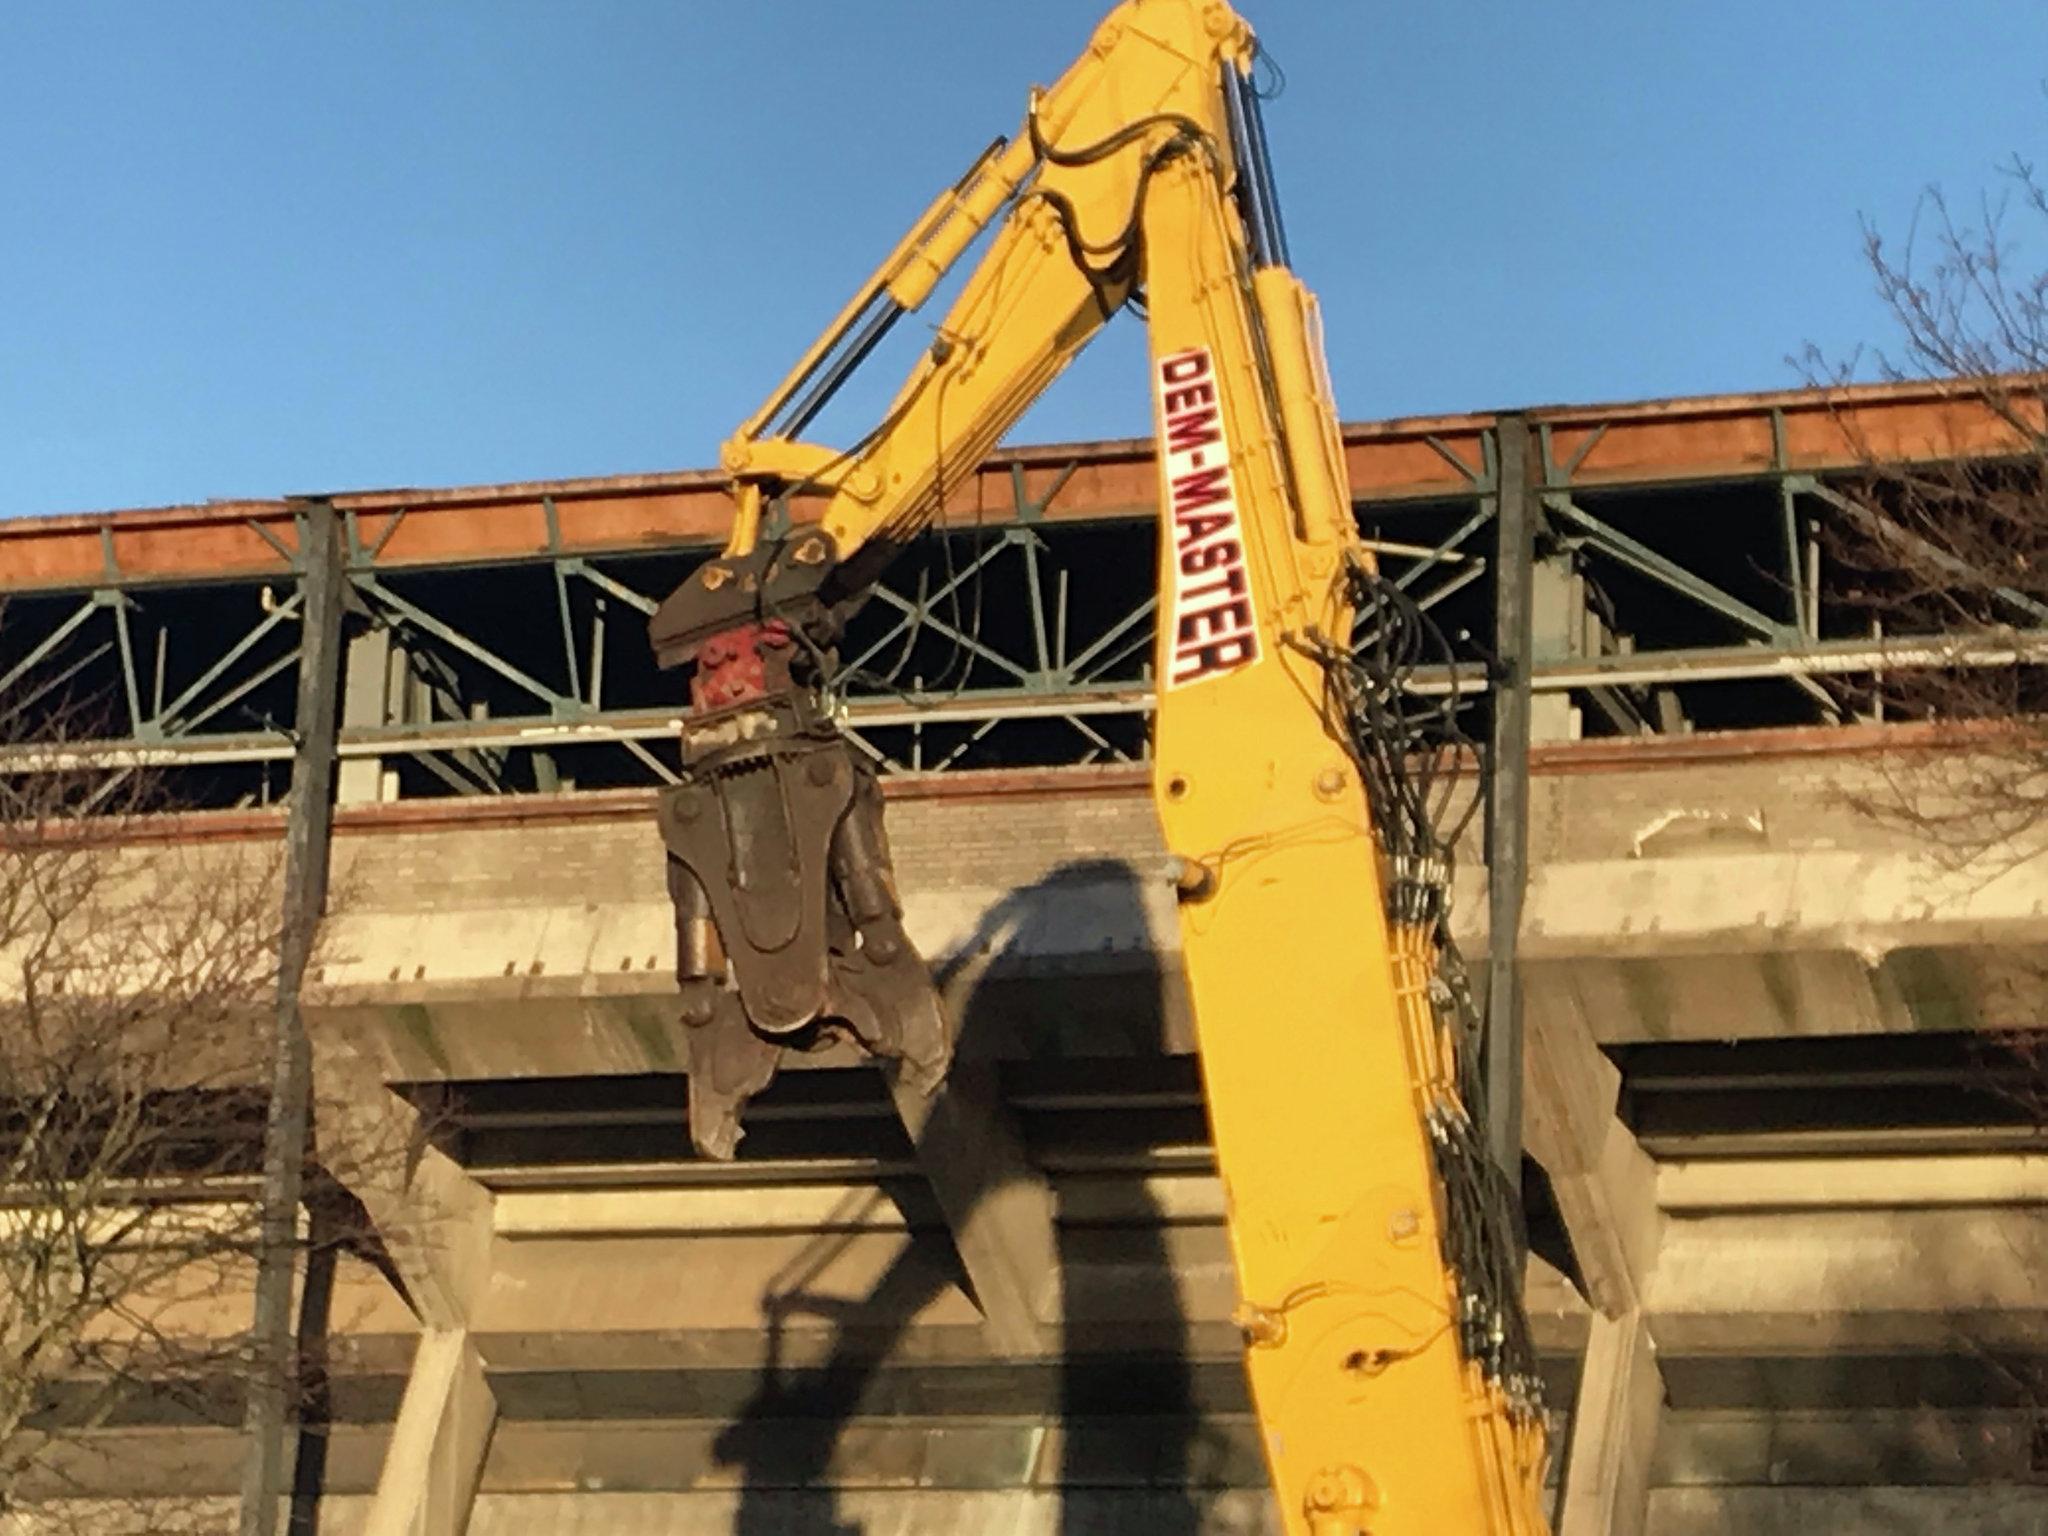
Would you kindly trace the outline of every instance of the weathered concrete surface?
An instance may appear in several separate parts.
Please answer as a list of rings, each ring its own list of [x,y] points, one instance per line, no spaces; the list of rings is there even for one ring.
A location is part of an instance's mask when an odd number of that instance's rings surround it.
[[[1005,1536],[1279,1536],[1265,1490],[1220,1490],[1196,1495],[1159,1491],[1074,1490],[1063,1494],[1044,1491],[862,1490],[850,1492],[722,1489],[688,1494],[566,1489],[554,1493],[484,1494],[477,1499],[469,1536],[730,1536],[738,1529],[770,1536],[840,1528],[885,1536],[955,1536],[961,1532],[998,1532]],[[1651,1494],[1648,1536],[1911,1536],[1937,1531],[1966,1536],[2041,1536],[2040,1490],[2036,1487],[1956,1488],[1656,1490]],[[322,1503],[321,1536],[361,1536],[367,1499],[342,1495]],[[31,1515],[0,1527],[5,1536],[51,1536],[73,1527],[38,1523]],[[177,1511],[233,1521],[233,1501],[218,1499]]]
[[[1748,753],[1686,741],[1637,748],[1623,762],[1560,751],[1535,780],[1532,878],[1523,933],[1533,1006],[1580,1018],[1600,1042],[2035,1025],[2033,965],[2048,954],[2048,860],[2022,860],[1972,873],[1950,871],[1908,832],[1856,807],[1882,780],[1856,753],[1771,755],[1767,736]],[[326,1017],[372,1026],[394,1074],[415,1078],[666,1071],[681,1064],[669,1000],[672,939],[656,840],[639,799],[591,797],[345,820],[337,857],[344,895],[327,937]],[[912,934],[943,970],[973,978],[983,1029],[998,1049],[1118,1054],[1191,1048],[1163,850],[1143,783],[1127,770],[1076,770],[1036,780],[1030,794],[976,793],[973,778],[904,787],[888,813]],[[1459,879],[1459,928],[1471,952],[1484,953],[1483,871],[1467,865]]]
[[[1255,1424],[1242,1412],[1207,1413],[1196,1420],[1076,1414],[1064,1426],[1045,1417],[865,1418],[808,1427],[791,1420],[753,1430],[714,1420],[628,1416],[600,1410],[577,1419],[509,1418],[499,1424],[484,1471],[483,1505],[552,1508],[562,1519],[692,1509],[733,1517],[731,1499],[794,1514],[793,1492],[809,1487],[817,1513],[860,1507],[886,1519],[888,1492],[922,1503],[939,1494],[1010,1495],[1021,1503],[1063,1495],[1076,1518],[1106,1493],[1150,1488],[1193,1506],[1245,1509],[1243,1497],[1264,1487]],[[1993,1530],[2012,1497],[2029,1493],[2031,1417],[2025,1410],[1864,1409],[1684,1411],[1667,1414],[1651,1473],[1650,1509],[1666,1521],[1726,1520],[1702,1528],[1746,1532],[1743,1515],[1766,1521],[1819,1512],[1842,1518],[1919,1510],[1954,1515],[1961,1531]],[[73,1458],[110,1496],[141,1497],[174,1485],[200,1501],[235,1487],[236,1435],[222,1430],[105,1432],[92,1460]],[[321,1528],[358,1529],[390,1426],[341,1424],[330,1430],[326,1505]],[[579,1492],[587,1508],[532,1500]]]
[[[476,1501],[470,1536],[729,1536],[739,1529],[765,1536],[832,1530],[863,1531],[872,1536],[956,1536],[963,1532],[1024,1536],[1278,1536],[1279,1526],[1264,1490],[965,1490],[904,1487],[847,1491],[719,1488],[693,1492],[610,1491],[594,1487],[535,1493],[484,1493]],[[1911,1536],[1938,1531],[1967,1536],[2041,1536],[2043,1495],[2037,1487],[1823,1489],[1804,1488],[1658,1489],[1651,1494],[1648,1536]],[[322,1503],[321,1536],[360,1536],[366,1499],[341,1495]],[[36,1536],[59,1529],[25,1520],[0,1528],[8,1536]],[[231,1520],[232,1502],[218,1499],[210,1506]]]
[[[1668,1354],[1725,1348],[1735,1318],[1749,1347],[1812,1355],[1859,1350],[2027,1348],[2042,1352],[2048,1339],[2048,1206],[2024,1206],[1675,1215],[1667,1220],[1650,1302],[1655,1337]]]
[[[2031,1413],[2024,1409],[1861,1408],[1822,1410],[1688,1410],[1668,1413],[1650,1475],[1654,1488],[1956,1487],[2024,1482],[2030,1474]],[[832,1480],[852,1486],[904,1479],[925,1488],[998,1488],[1058,1484],[1068,1453],[1087,1457],[1092,1478],[1163,1481],[1168,1472],[1192,1487],[1256,1487],[1264,1483],[1255,1423],[1243,1412],[1211,1411],[1194,1422],[1142,1415],[1076,1416],[1067,1437],[1042,1419],[1020,1416],[866,1418],[835,1428]],[[728,1424],[717,1420],[634,1417],[600,1403],[581,1418],[512,1417],[499,1421],[484,1472],[485,1493],[537,1493],[569,1488],[662,1491],[731,1486],[743,1476]],[[175,1483],[198,1496],[235,1490],[238,1435],[224,1425],[217,1429],[127,1429],[102,1431],[88,1454],[75,1450],[68,1471],[114,1496],[143,1496]],[[371,1492],[391,1426],[388,1416],[375,1422],[341,1422],[328,1430],[327,1490],[336,1496]],[[1121,1469],[1102,1452],[1110,1443],[1144,1438],[1181,1443],[1170,1463],[1158,1456],[1135,1456]],[[743,1474],[757,1486],[773,1486],[799,1474],[755,1456]]]
[[[900,1207],[881,1185],[847,1184],[820,1192],[793,1185],[736,1191],[629,1189],[504,1193],[491,1269],[468,1311],[470,1337],[514,1416],[616,1414],[618,1393],[641,1392],[651,1413],[712,1416],[742,1405],[754,1375],[772,1364],[799,1374],[850,1359],[892,1379],[893,1411],[909,1411],[905,1373],[927,1371],[931,1411],[1003,1412],[1005,1402],[1033,1403],[1057,1365],[1006,1362],[984,1331],[935,1208]],[[1709,1211],[1694,1196],[1665,1218],[1661,1259],[1647,1296],[1646,1321],[1662,1359],[1696,1362],[1673,1381],[1680,1408],[1772,1401],[1792,1390],[1844,1409],[1864,1400],[1873,1360],[2031,1356],[2036,1371],[2048,1365],[2048,1208],[2038,1203]],[[1228,1318],[1237,1296],[1213,1177],[1181,1175],[1145,1184],[1174,1194],[1064,1197],[1057,1256],[1063,1313],[1055,1341],[1072,1358],[1171,1357],[1234,1371],[1240,1342]],[[404,1381],[420,1325],[373,1269],[351,1258],[339,1272],[332,1351],[337,1371]],[[1576,1356],[1587,1337],[1587,1307],[1552,1270],[1534,1263],[1527,1294],[1540,1348],[1553,1359]],[[245,1295],[216,1291],[181,1326],[225,1335],[243,1325]]]
[[[1150,1391],[1241,1414],[1231,1275],[1215,1178],[1202,1172],[1052,1176],[1057,1280],[1046,1361],[1020,1364],[995,1354],[936,1201],[901,1188],[908,1166],[811,1184],[820,1170],[757,1169],[737,1188],[585,1188],[494,1189],[487,1270],[459,1309],[476,1362],[503,1411],[470,1530],[718,1531],[833,1519],[878,1530],[961,1529],[984,1517],[1016,1531],[1189,1530],[1187,1494],[1106,1488],[1144,1460],[1116,1434],[1076,1431],[1066,1504],[1029,1469],[1077,1418],[1073,1394],[1139,1355],[1177,1362]],[[1539,775],[1528,932],[1534,1029],[1568,1028],[1602,1041],[1941,1028],[1996,1020],[2017,994],[2011,970],[2048,932],[2048,879],[2024,862],[1960,888],[1901,833],[1857,815],[1849,759],[1734,759],[1677,744],[1592,769]],[[1865,1505],[1824,1505],[1798,1489],[1733,1489],[1850,1467],[1866,1482],[1940,1480],[1895,1428],[1909,1402],[1878,1423],[1757,1426],[1757,1404],[1843,1410],[1882,1376],[2038,1347],[2048,1324],[2040,1203],[2008,1168],[2001,1203],[1953,1166],[1891,1205],[1869,1186],[1838,1210],[1820,1192],[1682,1181],[1646,1234],[1654,1265],[1621,1255],[1674,1394],[1652,1470],[1649,1531],[1899,1528],[1900,1511],[2001,1534],[2004,1504],[1934,1506],[1930,1489],[1876,1490]],[[317,1024],[328,1041],[360,1045],[372,1078],[433,1079],[675,1071],[669,914],[644,803],[626,796],[488,806],[380,808],[345,820]],[[893,805],[891,825],[916,936],[940,961],[978,1054],[1140,1055],[1190,1048],[1157,833],[1143,785],[1129,775],[1080,773],[1009,795],[927,785]],[[420,1330],[389,1291],[339,1322],[334,1361],[378,1406],[352,1427],[323,1532],[358,1531]],[[1555,1363],[1584,1349],[1587,1309],[1554,1274],[1538,1268],[1530,1292],[1540,1343]],[[833,1496],[730,1484],[782,1477],[745,1437],[776,1413],[797,1424],[798,1466],[845,1485]],[[1612,1084],[1573,1067],[1558,1102],[1586,1095],[1584,1171],[1605,1176]],[[1217,1471],[1201,1529],[1266,1530],[1264,1495]],[[2016,1478],[2025,1431],[2000,1418],[1997,1459],[1975,1449],[1961,1462],[1985,1477]],[[1227,1435],[1184,1441],[1172,1474],[1231,1464]],[[960,1430],[1008,1414],[1010,1431],[969,1451]],[[1660,1182],[1633,1144],[1636,1188],[1655,1204]],[[944,1467],[1008,1468],[1001,1491]],[[1484,912],[1468,868],[1460,910]],[[1962,1414],[1996,1406],[1966,1395],[1945,1403]]]
[[[1652,1337],[1663,1354],[1825,1356],[1833,1352],[2043,1350],[2048,1321],[2048,1207],[1956,1207],[1670,1215],[1645,1310]],[[842,1330],[892,1335],[895,1347],[926,1361],[983,1359],[986,1348],[973,1340],[974,1308],[957,1286],[942,1232],[840,1231],[829,1242],[803,1232],[527,1236],[501,1243],[499,1268],[477,1324],[493,1364],[538,1366],[541,1341],[568,1352],[653,1349],[680,1364],[737,1364],[758,1358],[759,1331],[774,1317],[781,1274],[807,1274],[785,1344],[795,1351],[831,1336],[816,1320],[831,1317]],[[1084,1346],[1168,1347],[1225,1359],[1236,1353],[1227,1320],[1236,1296],[1222,1226],[1184,1221],[1164,1228],[1063,1229],[1061,1263],[1068,1326]],[[1585,1306],[1540,1264],[1531,1274],[1530,1303],[1542,1345],[1570,1351],[1585,1337]],[[596,1344],[601,1338],[670,1336],[686,1329],[688,1344]]]
[[[1655,1347],[1641,1311],[1632,1310],[1620,1316],[1593,1319],[1576,1397],[1556,1521],[1557,1536],[1644,1536],[1652,1469],[1664,1417],[1666,1388],[1657,1367]]]
[[[2044,1528],[2044,1495],[2040,1487],[2008,1487],[1819,1489],[1801,1488],[1664,1489],[1652,1493],[1649,1533],[1653,1536],[1899,1536],[1949,1531],[1967,1536],[2040,1536]]]

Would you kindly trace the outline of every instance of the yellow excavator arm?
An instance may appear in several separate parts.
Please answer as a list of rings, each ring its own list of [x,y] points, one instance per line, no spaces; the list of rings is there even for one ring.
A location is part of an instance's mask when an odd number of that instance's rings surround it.
[[[731,543],[661,606],[650,633],[663,664],[695,663],[683,783],[662,801],[692,1060],[692,1131],[708,1152],[729,1154],[744,1100],[821,1029],[851,1036],[926,1084],[943,1073],[949,1043],[926,972],[903,936],[875,787],[816,703],[840,628],[888,559],[941,512],[948,486],[978,462],[1115,311],[1138,300],[1147,312],[1161,488],[1154,797],[1178,879],[1183,953],[1238,1278],[1248,1371],[1284,1527],[1298,1536],[1531,1536],[1543,1530],[1544,1429],[1524,1319],[1513,1202],[1473,1123],[1470,1045],[1448,984],[1442,852],[1379,800],[1399,766],[1360,738],[1354,609],[1380,589],[1353,522],[1313,299],[1288,269],[1251,81],[1256,45],[1246,22],[1217,0],[1124,0],[1057,84],[1033,96],[1022,135],[994,146],[929,211],[723,452],[737,503]],[[807,443],[800,433],[899,316],[916,310],[986,231],[989,243],[879,427],[846,449]],[[823,499],[818,517],[764,538],[764,504],[795,493]]]

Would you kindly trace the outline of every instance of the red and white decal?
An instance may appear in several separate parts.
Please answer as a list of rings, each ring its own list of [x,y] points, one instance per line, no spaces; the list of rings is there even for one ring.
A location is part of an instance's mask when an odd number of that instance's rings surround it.
[[[1209,349],[1195,348],[1158,359],[1156,380],[1162,489],[1173,546],[1172,577],[1167,614],[1168,661],[1162,687],[1178,688],[1233,672],[1259,659],[1258,628],[1230,465],[1230,455]]]

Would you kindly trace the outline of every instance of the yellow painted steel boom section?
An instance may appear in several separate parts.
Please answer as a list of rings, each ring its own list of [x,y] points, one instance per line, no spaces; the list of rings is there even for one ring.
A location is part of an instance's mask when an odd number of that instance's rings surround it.
[[[1447,1020],[1442,998],[1442,881],[1413,850],[1389,846],[1346,698],[1354,610],[1375,576],[1355,531],[1313,298],[1288,268],[1257,115],[1254,33],[1218,0],[1128,0],[1111,11],[1065,76],[1032,96],[1023,133],[992,148],[938,200],[722,454],[738,502],[730,547],[656,616],[653,638],[664,663],[697,662],[687,782],[665,813],[690,1021],[711,1020],[728,984],[738,995],[734,1039],[693,1064],[693,1129],[765,1084],[775,1047],[799,1047],[814,1015],[854,1018],[853,1034],[932,1080],[946,1053],[915,1021],[892,1035],[881,987],[834,1009],[903,953],[879,823],[859,833],[864,780],[818,750],[785,785],[774,827],[802,827],[801,793],[837,774],[816,844],[845,917],[799,984],[770,969],[789,953],[763,925],[773,889],[689,841],[715,795],[729,827],[753,826],[745,788],[784,739],[768,717],[823,652],[882,564],[939,514],[944,498],[1119,308],[1140,301],[1146,315],[1161,480],[1154,797],[1177,871],[1183,952],[1240,1293],[1248,1375],[1285,1529],[1300,1536],[1527,1536],[1542,1530],[1543,1424],[1521,1310],[1516,1225],[1469,1111],[1471,1039]],[[879,427],[849,449],[806,442],[801,428],[898,315],[916,310],[986,234],[982,253]],[[821,521],[770,539],[763,507],[793,490],[825,495]],[[806,715],[787,738],[811,753],[825,728]],[[733,965],[726,981],[706,948],[711,928]]]

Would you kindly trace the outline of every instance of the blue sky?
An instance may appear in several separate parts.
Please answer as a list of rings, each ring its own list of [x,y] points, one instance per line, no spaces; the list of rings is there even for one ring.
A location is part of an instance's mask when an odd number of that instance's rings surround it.
[[[1104,0],[667,0],[298,0],[70,1],[0,6],[0,515],[334,489],[602,474],[702,465],[910,220],[993,134],[1015,129],[1028,84],[1056,76],[1087,38]],[[2008,154],[2048,141],[2048,7],[2039,0],[1358,0],[1243,0],[1288,81],[1267,115],[1296,264],[1325,300],[1333,374],[1347,418],[1774,387],[1798,381],[1784,358],[1812,340],[1839,351],[1885,334],[1859,255],[1858,215],[1901,229],[1926,183],[1974,195]],[[1148,429],[1138,324],[1126,317],[1026,420],[1016,439],[1110,438]]]

